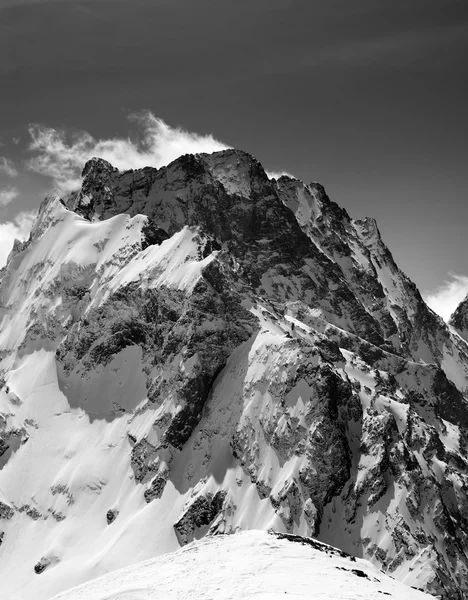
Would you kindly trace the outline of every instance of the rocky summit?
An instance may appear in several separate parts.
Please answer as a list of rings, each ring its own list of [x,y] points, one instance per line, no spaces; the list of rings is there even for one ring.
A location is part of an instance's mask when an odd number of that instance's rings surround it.
[[[286,177],[270,179],[257,159],[240,150],[182,156],[164,168],[121,172],[97,157],[85,164],[81,189],[66,196],[51,195],[43,201],[28,242],[16,243],[0,276],[0,548],[1,596],[7,600],[42,600],[106,573],[174,550],[204,537],[256,529],[315,539],[368,562],[400,582],[447,600],[468,598],[468,329],[467,302],[459,306],[449,327],[427,307],[416,287],[396,265],[373,219],[354,220],[327,196],[323,186]]]

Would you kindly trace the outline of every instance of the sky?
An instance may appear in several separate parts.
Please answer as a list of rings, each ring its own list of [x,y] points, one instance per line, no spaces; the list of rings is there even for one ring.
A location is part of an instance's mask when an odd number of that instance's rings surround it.
[[[0,0],[0,257],[7,252],[14,234],[26,235],[32,212],[52,185],[67,185],[79,171],[78,162],[95,150],[117,159],[121,166],[130,161],[151,160],[157,167],[178,152],[232,146],[253,153],[269,171],[288,172],[303,180],[322,182],[331,198],[346,209],[353,218],[376,217],[384,240],[398,263],[439,313],[451,311],[468,291],[467,237],[468,79],[465,72],[468,53],[468,8],[465,0],[241,0],[58,0]]]

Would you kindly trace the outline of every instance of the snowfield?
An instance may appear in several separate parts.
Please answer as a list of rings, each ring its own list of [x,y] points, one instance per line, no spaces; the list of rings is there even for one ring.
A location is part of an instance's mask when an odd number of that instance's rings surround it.
[[[308,545],[284,539],[278,539],[275,535],[259,531],[251,531],[234,534],[210,537],[195,541],[178,551],[111,573],[54,597],[53,600],[285,600],[382,600],[386,597],[395,600],[421,600],[433,597],[399,583],[375,569],[367,561],[341,556],[334,548],[317,543],[317,549]]]

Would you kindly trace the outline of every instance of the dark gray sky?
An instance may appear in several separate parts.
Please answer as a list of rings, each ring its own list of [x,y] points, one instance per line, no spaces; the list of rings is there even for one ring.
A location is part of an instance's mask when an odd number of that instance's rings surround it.
[[[210,133],[227,144],[252,152],[268,169],[289,171],[305,181],[320,180],[330,195],[354,217],[376,216],[383,236],[399,264],[424,292],[439,286],[451,271],[468,276],[466,256],[468,125],[468,8],[465,0],[167,0],[20,1],[0,0],[0,143],[0,154],[14,161],[20,173],[13,182],[22,194],[0,212],[0,222],[12,218],[16,212],[36,205],[49,182],[25,169],[30,122],[73,131],[85,130],[97,137],[128,135],[127,113],[147,108],[167,122],[200,133]],[[0,168],[0,187],[13,184]]]

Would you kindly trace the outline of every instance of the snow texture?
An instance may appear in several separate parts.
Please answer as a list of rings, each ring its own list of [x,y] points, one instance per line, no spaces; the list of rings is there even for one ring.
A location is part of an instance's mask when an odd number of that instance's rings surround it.
[[[251,599],[276,600],[287,598],[297,599],[358,600],[379,600],[386,596],[399,600],[422,600],[430,596],[399,583],[378,571],[365,561],[352,559],[331,547],[315,543],[311,547],[306,538],[293,541],[278,538],[265,532],[253,531],[230,536],[220,536],[205,538],[173,553],[113,573],[56,596],[54,600],[172,600],[189,598],[193,600],[212,598],[219,600],[244,600]]]

